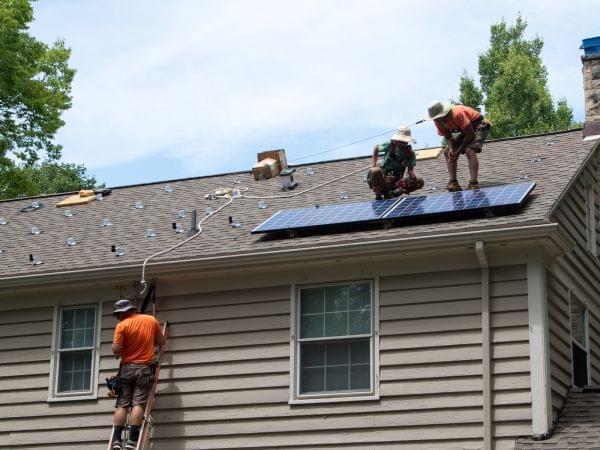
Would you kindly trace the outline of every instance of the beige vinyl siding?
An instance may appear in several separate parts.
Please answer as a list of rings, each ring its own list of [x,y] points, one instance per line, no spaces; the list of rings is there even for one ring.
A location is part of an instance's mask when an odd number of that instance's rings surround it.
[[[170,322],[170,334],[155,411],[154,449],[213,448],[284,448],[288,449],[355,448],[417,449],[458,447],[475,448],[482,446],[481,285],[479,269],[384,277],[380,279],[380,350],[381,401],[289,405],[290,363],[290,285],[181,295],[159,298],[157,316]],[[0,318],[0,380],[0,448],[74,448],[103,449],[108,436],[114,402],[106,398],[104,380],[118,365],[109,348],[115,321],[110,315],[112,301],[103,303],[102,317],[99,400],[47,403],[52,317],[52,307],[4,312]],[[530,433],[530,405],[525,266],[491,268],[492,412],[496,448],[512,448],[515,436]]]
[[[473,441],[475,445],[482,445],[481,279],[479,270],[459,270],[385,278],[380,281],[381,297],[381,393],[384,398],[410,399],[417,395],[421,397],[421,403],[414,413],[427,409],[429,415],[439,417],[436,422],[454,431],[457,437]],[[497,441],[497,448],[512,448],[516,436],[530,433],[531,425],[526,271],[524,266],[495,268],[491,269],[491,308],[493,433]],[[449,396],[456,399],[450,405],[444,401]],[[398,429],[398,435],[403,437],[403,429]],[[446,445],[438,441],[437,446]]]
[[[556,305],[561,304],[561,310],[568,306],[568,289],[573,288],[579,299],[585,303],[588,308],[590,366],[591,384],[600,384],[600,263],[598,257],[593,255],[588,248],[586,226],[586,185],[596,184],[600,166],[597,153],[586,165],[561,202],[553,217],[576,243],[574,249],[563,257],[558,259],[550,271],[554,277],[549,282],[549,287],[558,289],[554,298]],[[569,334],[569,354],[564,356],[564,345],[561,352],[556,346],[551,347],[551,358],[571,373],[570,338]],[[553,315],[550,320],[562,321],[555,334],[561,333],[561,340],[565,340],[564,330],[570,331],[568,310],[564,313]],[[595,199],[595,229],[592,234],[598,239],[600,220],[600,197],[597,192]],[[559,385],[553,383],[553,390],[556,386],[558,395]],[[558,400],[564,400],[564,394],[560,394]],[[560,339],[555,335],[555,344]],[[570,387],[571,381],[567,384],[564,388]],[[556,296],[560,293],[560,301]]]
[[[547,273],[547,290],[549,325],[550,359],[553,416],[556,420],[558,412],[562,407],[572,384],[572,366],[569,307],[569,294],[567,286],[551,273]]]

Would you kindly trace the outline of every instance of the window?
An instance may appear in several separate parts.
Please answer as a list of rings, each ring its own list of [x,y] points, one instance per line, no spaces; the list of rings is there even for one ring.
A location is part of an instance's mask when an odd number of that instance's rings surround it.
[[[96,381],[97,353],[98,329],[97,308],[94,304],[89,306],[63,307],[58,309],[56,320],[58,324],[55,335],[53,381],[51,385],[52,391],[50,397],[56,399],[90,396],[96,393]]]
[[[374,395],[374,355],[375,351],[374,326],[373,284],[369,282],[355,282],[357,283],[302,287],[298,289],[298,299],[296,307],[296,335],[295,350],[296,384],[294,397],[298,399],[359,396]]]
[[[588,317],[586,305],[579,300],[573,293],[571,293],[570,316],[571,338],[573,373],[573,384],[578,387],[582,387],[589,384],[589,355],[588,325],[587,323]]]
[[[597,257],[597,239],[598,235],[597,230],[596,209],[595,204],[596,197],[593,183],[589,182],[586,186],[585,191],[585,210],[586,218],[585,216],[586,230],[586,239],[588,248],[593,255]]]

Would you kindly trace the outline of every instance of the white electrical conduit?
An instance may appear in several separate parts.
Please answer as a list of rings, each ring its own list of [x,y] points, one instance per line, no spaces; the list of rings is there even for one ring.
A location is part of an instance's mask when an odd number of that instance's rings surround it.
[[[202,233],[202,226],[203,222],[219,212],[226,207],[231,204],[233,200],[229,198],[229,201],[221,206],[209,215],[206,216],[199,221],[197,225],[198,229],[198,232],[186,239],[164,250],[149,256],[144,261],[142,267],[142,274],[141,281],[142,289],[140,295],[144,294],[147,287],[147,283],[145,277],[146,266],[149,261],[154,258],[169,252],[185,244],[193,239]]]
[[[142,267],[141,286],[142,288],[139,295],[143,295],[147,288],[147,284],[145,277],[147,263],[154,258],[169,252],[187,243],[202,233],[202,223],[228,206],[233,202],[233,198],[229,198],[229,201],[210,214],[205,217],[198,222],[198,232],[186,239],[164,250],[149,256],[144,261]],[[318,185],[302,191],[290,194],[266,196],[255,196],[241,195],[241,198],[256,199],[267,199],[288,198],[297,196],[322,187],[370,168],[372,165],[370,165],[346,174]]]

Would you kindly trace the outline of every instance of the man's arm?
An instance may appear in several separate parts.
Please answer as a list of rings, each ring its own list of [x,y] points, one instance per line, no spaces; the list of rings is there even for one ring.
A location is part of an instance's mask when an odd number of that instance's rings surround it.
[[[117,356],[120,355],[123,348],[123,343],[112,343],[112,353]]]
[[[462,130],[464,137],[461,143],[461,145],[454,149],[451,148],[454,154],[457,156],[464,151],[467,145],[474,139],[475,133],[471,122],[469,122]]]
[[[376,167],[377,165],[379,149],[379,145],[377,144],[376,144],[373,149],[372,158],[372,167]]]
[[[162,332],[160,325],[158,321],[156,321],[155,335],[154,340],[154,344],[160,347],[166,343],[166,339],[163,333]]]

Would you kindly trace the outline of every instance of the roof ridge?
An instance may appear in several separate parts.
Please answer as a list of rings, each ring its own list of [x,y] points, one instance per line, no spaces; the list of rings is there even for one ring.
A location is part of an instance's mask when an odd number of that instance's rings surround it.
[[[226,172],[207,175],[179,178],[126,185],[116,186],[110,186],[106,189],[119,189],[157,185],[185,181],[205,179],[214,177],[231,176],[243,174],[247,174],[250,170],[240,170],[242,171]],[[534,138],[542,136],[546,136],[570,133],[583,130],[580,128],[575,128],[573,129],[556,131],[552,132],[512,137],[508,137],[486,140],[486,142],[497,142],[513,140]],[[320,164],[350,161],[369,158],[370,154],[348,157],[336,159],[322,160],[299,164],[289,164],[290,167],[298,168],[299,167]],[[65,195],[72,195],[78,193],[77,191],[57,193],[35,196],[31,196],[0,200],[1,203],[26,200],[30,199],[47,198]],[[416,151],[425,150],[432,148],[437,148],[437,146],[429,146],[424,148],[415,149]]]

